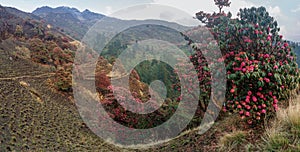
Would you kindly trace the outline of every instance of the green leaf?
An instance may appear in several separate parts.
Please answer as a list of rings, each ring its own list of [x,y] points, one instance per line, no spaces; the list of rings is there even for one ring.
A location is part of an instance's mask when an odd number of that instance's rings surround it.
[[[208,67],[206,66],[204,66],[203,69],[205,71],[210,71]]]
[[[250,73],[246,73],[246,76],[249,80],[250,76]]]
[[[262,82],[260,81],[258,81],[258,86],[261,87],[262,87]]]

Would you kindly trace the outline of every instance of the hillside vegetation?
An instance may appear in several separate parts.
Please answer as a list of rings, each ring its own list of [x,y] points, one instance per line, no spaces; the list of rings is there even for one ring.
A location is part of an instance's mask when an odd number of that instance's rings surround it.
[[[227,0],[214,0],[219,11],[212,14],[201,11],[196,13],[196,17],[205,27],[209,32],[201,26],[190,28],[167,22],[162,23],[178,27],[184,31],[176,31],[162,26],[145,24],[141,26],[130,28],[115,37],[104,49],[98,57],[100,50],[78,41],[83,37],[91,26],[105,16],[87,10],[80,12],[75,8],[61,7],[55,8],[45,7],[39,8],[32,13],[26,13],[13,8],[0,6],[0,139],[0,151],[150,151],[293,151],[300,151],[300,110],[299,83],[300,79],[298,66],[299,43],[284,40],[282,35],[278,34],[280,29],[276,20],[270,16],[264,7],[241,9],[237,18],[233,18],[231,13],[222,11],[224,7],[229,7],[231,3]],[[170,42],[183,50],[195,67],[199,81],[200,95],[197,99],[198,107],[193,119],[185,129],[178,136],[167,142],[145,148],[129,149],[110,144],[94,134],[82,119],[74,102],[72,83],[72,73],[83,82],[88,82],[94,86],[97,92],[93,95],[85,83],[77,83],[86,97],[97,98],[111,118],[121,124],[130,128],[146,129],[158,126],[168,120],[177,109],[182,96],[180,96],[181,86],[175,71],[185,66],[178,60],[178,69],[174,69],[163,62],[156,60],[146,61],[138,65],[129,73],[124,72],[124,66],[114,73],[112,69],[115,63],[121,62],[117,58],[126,49],[137,52],[141,49],[137,46],[142,40],[154,38]],[[148,88],[153,80],[160,80],[165,83],[167,90],[167,98],[161,108],[150,114],[140,115],[126,110],[117,99],[125,102],[133,98],[113,95],[114,91],[126,92],[133,95],[135,101],[145,103],[152,96],[160,93]],[[199,125],[205,113],[214,114],[208,107],[211,97],[215,97],[212,104],[221,112],[216,120],[209,130],[203,134],[199,134]],[[213,69],[226,74],[225,102],[218,100],[222,93],[213,91],[211,87],[212,82],[222,84],[221,80],[215,78],[216,74],[210,71]],[[122,87],[113,87],[110,80],[124,79],[127,75],[129,79],[129,90]],[[144,54],[136,53],[127,55],[126,62],[133,63]],[[78,59],[81,65],[73,65],[76,51],[83,51],[84,56]],[[91,60],[97,57],[95,75],[90,75],[85,72],[94,68]],[[190,75],[185,75],[183,80],[190,83],[187,90],[193,89],[196,85],[189,80]],[[171,50],[149,46],[144,49],[150,52],[156,49],[163,49],[167,52]],[[211,41],[211,34],[216,39],[215,43],[205,43]],[[140,21],[127,21],[133,24]],[[219,57],[216,51],[222,51]],[[219,63],[224,63],[223,70]],[[145,23],[150,21],[141,21]]]

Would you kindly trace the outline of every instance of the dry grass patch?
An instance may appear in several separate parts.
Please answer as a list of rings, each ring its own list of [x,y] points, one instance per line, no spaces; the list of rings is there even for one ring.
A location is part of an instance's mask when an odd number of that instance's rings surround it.
[[[264,142],[261,146],[263,150],[272,151],[300,151],[300,97],[299,97],[293,101],[290,102],[290,106],[288,108],[279,110],[277,113],[276,118],[272,124],[271,126],[266,129],[266,132],[263,138]]]
[[[29,49],[27,47],[23,46],[17,46],[15,47],[16,51],[12,53],[14,54],[13,55],[20,57],[20,58],[29,59],[31,58],[31,53]]]
[[[243,131],[233,131],[235,132],[225,134],[223,137],[222,136],[219,142],[219,145],[220,151],[233,151],[231,150],[238,148],[236,147],[241,147],[241,144],[246,140],[247,132]]]
[[[300,101],[298,100],[297,104],[294,105],[289,107],[287,111],[287,124],[291,126],[293,131],[295,131],[295,134],[297,134],[299,138],[300,136]]]

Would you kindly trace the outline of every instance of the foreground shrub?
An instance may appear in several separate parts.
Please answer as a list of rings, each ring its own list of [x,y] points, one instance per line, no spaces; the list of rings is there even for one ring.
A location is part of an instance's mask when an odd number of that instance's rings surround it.
[[[288,43],[282,39],[283,37],[277,33],[281,30],[277,27],[277,23],[273,18],[268,15],[265,8],[261,7],[241,10],[239,14],[240,18],[235,20],[230,20],[227,18],[222,18],[223,22],[217,25],[214,29],[216,36],[219,41],[220,48],[225,57],[225,62],[227,66],[228,81],[227,98],[226,104],[223,110],[228,110],[240,113],[242,118],[247,118],[248,123],[251,124],[254,122],[260,122],[261,118],[270,112],[274,112],[278,110],[278,105],[279,101],[285,101],[289,96],[289,91],[294,89],[297,87],[299,80],[298,76],[299,76],[296,62],[296,58]]]
[[[289,98],[289,92],[297,87],[299,82],[299,75],[295,55],[287,42],[283,40],[283,36],[278,34],[280,30],[276,21],[271,17],[264,7],[257,8],[253,8],[247,9],[240,9],[237,19],[231,19],[231,14],[222,12],[211,14],[200,12],[196,14],[197,18],[209,28],[217,41],[223,56],[217,62],[225,62],[227,73],[227,84],[226,101],[223,110],[227,112],[239,113],[242,119],[244,119],[250,124],[259,123],[264,117],[277,111],[279,104]],[[208,65],[213,64],[206,62],[210,60],[206,60],[202,54],[212,50],[207,49],[208,46],[199,46],[197,41],[203,42],[204,33],[197,38],[193,40],[193,34],[200,31],[192,31],[185,35],[194,50],[194,54],[190,58],[197,70],[200,84],[201,93],[200,102],[204,104],[203,108],[204,112],[210,98],[210,85],[212,80],[210,74],[210,70]],[[229,6],[230,4],[227,0],[222,6]],[[221,4],[216,0],[216,6]],[[215,54],[211,51],[210,55]]]

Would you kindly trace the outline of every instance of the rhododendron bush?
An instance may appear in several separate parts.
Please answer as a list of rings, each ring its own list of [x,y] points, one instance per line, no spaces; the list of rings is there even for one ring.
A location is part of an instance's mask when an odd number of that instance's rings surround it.
[[[296,88],[299,82],[298,75],[298,70],[295,56],[293,52],[286,41],[284,41],[282,36],[277,33],[281,30],[278,27],[277,22],[271,17],[269,15],[264,7],[259,8],[241,9],[239,15],[239,19],[234,20],[224,17],[222,22],[213,28],[214,33],[219,42],[220,49],[224,55],[225,63],[227,66],[228,91],[226,96],[227,100],[223,109],[235,112],[239,112],[242,118],[247,118],[248,123],[258,122],[269,112],[273,112],[278,110],[278,101],[285,101],[289,96],[289,91]]]
[[[279,34],[280,29],[277,22],[270,16],[264,7],[254,8],[247,9],[241,9],[236,19],[231,19],[231,14],[227,15],[223,12],[211,15],[204,13],[198,13],[196,18],[205,23],[218,42],[223,57],[217,61],[224,61],[226,66],[227,74],[227,85],[226,100],[222,109],[226,112],[230,112],[239,113],[242,119],[244,119],[250,124],[255,124],[261,122],[265,116],[278,110],[278,104],[285,102],[289,97],[290,91],[296,88],[299,82],[299,75],[295,55],[287,42],[283,40],[283,36]],[[203,57],[203,50],[196,46],[197,42],[190,40],[192,33],[186,33],[186,38],[190,43],[195,53],[191,56],[191,60],[194,64],[199,74],[200,86],[202,93],[206,93],[207,98],[201,98],[198,100],[205,100],[209,99],[210,93],[208,85],[212,81],[210,75],[206,71],[211,71],[208,67],[209,63]],[[207,105],[208,101],[201,101]]]
[[[278,104],[279,100],[283,101],[289,96],[288,91],[295,88],[297,83],[297,77],[296,68],[292,68],[288,63],[277,63],[275,55],[273,55],[258,53],[256,58],[254,53],[250,54],[245,52],[240,52],[237,54],[231,52],[226,55],[227,62],[227,77],[228,81],[227,94],[227,99],[226,103],[224,107],[224,111],[230,110],[232,112],[238,112],[244,120],[245,117],[250,125],[253,121],[258,122],[269,112],[274,112],[278,110]]]

